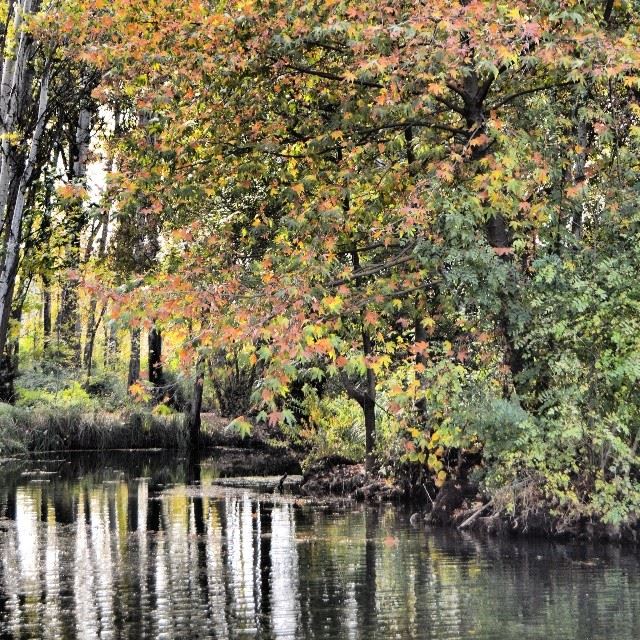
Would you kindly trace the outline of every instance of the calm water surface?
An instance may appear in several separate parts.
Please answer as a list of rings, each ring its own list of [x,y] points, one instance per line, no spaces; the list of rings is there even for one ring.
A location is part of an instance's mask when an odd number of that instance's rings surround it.
[[[397,508],[314,506],[237,491],[201,498],[186,482],[198,477],[205,488],[217,473],[215,459],[196,468],[158,454],[136,453],[3,465],[0,469],[0,638],[137,638],[420,639],[635,640],[640,637],[640,565],[638,555],[620,549],[488,540],[410,526],[409,513]]]

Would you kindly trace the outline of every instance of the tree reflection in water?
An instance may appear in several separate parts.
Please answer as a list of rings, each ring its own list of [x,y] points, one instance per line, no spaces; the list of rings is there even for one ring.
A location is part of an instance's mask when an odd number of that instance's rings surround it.
[[[258,500],[247,491],[214,498],[185,488],[187,484],[209,484],[213,468],[194,461],[170,462],[163,458],[140,454],[124,459],[61,461],[35,465],[58,473],[52,477],[23,476],[24,468],[5,469],[0,480],[0,638],[293,638],[337,640],[343,638],[512,638],[579,639],[603,637],[634,640],[640,628],[640,580],[637,557],[613,547],[601,548],[489,540],[410,527],[407,514],[400,508],[314,507],[289,500]]]

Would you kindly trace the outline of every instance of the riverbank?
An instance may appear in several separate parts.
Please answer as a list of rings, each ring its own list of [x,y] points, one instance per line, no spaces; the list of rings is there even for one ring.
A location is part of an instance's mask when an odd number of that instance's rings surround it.
[[[549,500],[539,479],[530,478],[498,491],[491,496],[483,492],[477,484],[469,481],[448,480],[441,488],[424,484],[420,487],[412,486],[395,478],[386,478],[375,474],[367,476],[363,466],[338,457],[333,457],[318,462],[304,475],[299,492],[304,496],[323,499],[329,496],[352,499],[372,503],[390,501],[410,503],[413,511],[412,524],[452,528],[462,531],[473,531],[496,536],[517,536],[561,540],[579,540],[593,542],[610,542],[637,545],[640,541],[640,518],[632,517],[626,522],[615,524],[602,522],[586,517],[578,518],[567,515],[568,511],[556,502]]]
[[[636,544],[640,541],[640,523],[637,517],[629,517],[627,521],[619,524],[604,523],[592,518],[569,517],[559,504],[553,503],[546,497],[543,482],[532,478],[489,495],[469,480],[449,480],[439,489],[427,479],[403,478],[378,472],[366,474],[363,464],[338,456],[330,456],[303,465],[306,451],[295,449],[279,432],[263,427],[255,427],[250,436],[242,437],[236,430],[228,428],[228,421],[213,414],[203,414],[200,447],[204,454],[217,452],[219,460],[223,460],[222,474],[226,476],[276,476],[300,474],[304,465],[304,474],[294,487],[295,493],[312,500],[335,498],[374,503],[390,501],[411,503],[414,523],[485,532],[494,535],[534,536],[548,539],[606,541]],[[2,440],[0,462],[15,455],[24,456],[73,451],[149,450],[160,449],[186,456],[188,448],[188,429],[181,413],[165,416],[142,412],[107,413],[103,412],[86,413],[70,410],[58,411],[11,408],[0,413]]]

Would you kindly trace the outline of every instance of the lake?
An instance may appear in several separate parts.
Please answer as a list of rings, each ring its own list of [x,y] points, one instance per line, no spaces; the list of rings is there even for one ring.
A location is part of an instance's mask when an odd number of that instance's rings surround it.
[[[640,635],[640,564],[638,554],[618,547],[491,539],[411,525],[409,509],[391,505],[375,507],[346,503],[311,504],[291,496],[258,495],[247,490],[210,487],[212,478],[231,472],[214,457],[194,466],[161,452],[114,452],[25,462],[4,462],[0,468],[0,638],[69,639],[77,638],[356,639],[452,639],[636,640]]]

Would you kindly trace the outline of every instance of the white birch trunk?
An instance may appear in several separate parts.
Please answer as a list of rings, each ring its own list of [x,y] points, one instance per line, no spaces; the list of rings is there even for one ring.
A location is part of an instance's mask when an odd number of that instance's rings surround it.
[[[26,194],[37,158],[40,143],[45,127],[49,94],[50,66],[47,64],[42,77],[39,96],[38,118],[31,142],[28,157],[20,181],[15,204],[13,208],[0,279],[0,355],[4,352],[7,338],[9,319],[13,293],[13,288],[19,259],[22,222],[26,198]]]
[[[80,364],[82,355],[81,348],[81,328],[78,302],[77,283],[71,277],[63,285],[61,301],[56,320],[56,326],[60,337],[68,347],[72,349],[74,356],[74,361]],[[91,112],[85,108],[81,108],[78,114],[78,119],[76,127],[74,156],[70,176],[74,184],[78,186],[86,186],[87,163],[89,151],[91,116]],[[66,268],[76,270],[81,267],[81,235],[84,224],[83,217],[83,202],[79,199],[72,207],[67,210],[68,222],[65,262]]]
[[[32,42],[30,36],[22,30],[23,16],[32,10],[32,0],[23,0],[15,7],[14,28],[14,36],[17,40],[15,51],[5,53],[0,88],[0,105],[1,131],[4,135],[1,146],[0,189],[0,218],[5,224],[7,214],[6,209],[9,196],[10,185],[14,176],[12,164],[9,160],[11,145],[8,135],[14,132],[17,120],[22,106],[19,102],[20,96],[24,95],[23,88],[27,66],[27,61],[30,54]]]
[[[0,84],[0,114],[2,121],[1,125],[4,134],[11,129],[8,121],[9,105],[15,77],[16,64],[20,57],[20,53],[21,47],[24,48],[24,35],[21,31],[23,14],[30,9],[30,0],[23,0],[15,7],[13,24],[15,44],[14,43],[15,51],[3,51],[3,57],[2,74]]]

